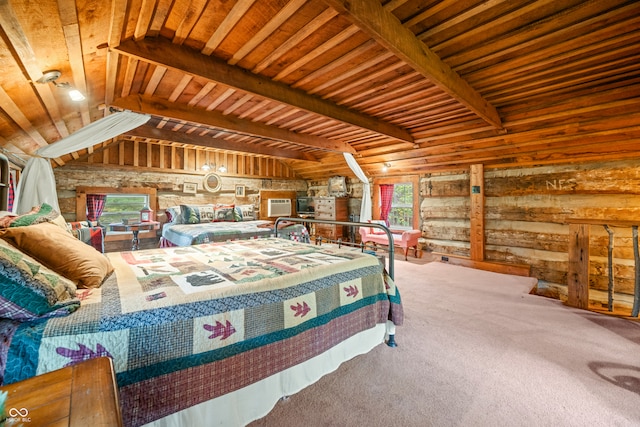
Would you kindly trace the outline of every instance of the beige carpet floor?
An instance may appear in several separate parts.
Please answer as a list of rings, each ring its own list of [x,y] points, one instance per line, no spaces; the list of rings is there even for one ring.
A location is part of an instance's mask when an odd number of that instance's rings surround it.
[[[265,418],[254,422],[251,426],[506,426],[640,426],[640,322],[565,307],[559,301],[528,294],[533,285],[532,279],[493,273],[435,262],[419,263],[410,261],[396,261],[396,281],[401,291],[405,314],[405,324],[397,329],[398,348],[393,349],[381,344],[369,353],[345,362],[340,368],[304,390],[279,402]]]

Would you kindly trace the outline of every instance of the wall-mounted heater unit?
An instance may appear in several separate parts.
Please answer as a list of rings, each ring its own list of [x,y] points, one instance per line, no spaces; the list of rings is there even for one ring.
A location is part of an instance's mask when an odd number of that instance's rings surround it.
[[[291,199],[268,199],[268,217],[290,216],[292,212],[291,207]]]

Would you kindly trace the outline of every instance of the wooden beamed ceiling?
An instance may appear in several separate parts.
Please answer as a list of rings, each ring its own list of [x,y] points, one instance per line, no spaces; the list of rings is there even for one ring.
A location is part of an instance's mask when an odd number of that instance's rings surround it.
[[[620,0],[581,1],[529,0],[389,0],[250,0],[195,2],[112,0],[109,4],[81,0],[42,0],[37,6],[25,0],[0,0],[0,58],[4,67],[0,79],[0,144],[5,150],[25,157],[108,114],[113,108],[142,112],[154,118],[146,125],[122,136],[151,143],[174,144],[280,159],[305,179],[320,179],[336,173],[353,176],[340,153],[352,153],[369,176],[379,176],[382,163],[392,162],[391,174],[423,174],[439,170],[464,169],[481,162],[487,168],[639,157],[640,153],[640,2]],[[65,87],[36,83],[45,70],[61,70],[59,81],[84,91],[88,99],[77,104],[67,100]],[[92,151],[108,146],[109,142],[55,159],[56,164],[90,161]]]

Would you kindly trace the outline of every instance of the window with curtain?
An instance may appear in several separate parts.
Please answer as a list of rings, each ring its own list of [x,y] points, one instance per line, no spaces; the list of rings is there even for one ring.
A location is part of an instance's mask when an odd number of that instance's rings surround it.
[[[130,234],[111,231],[109,225],[113,223],[119,223],[124,219],[135,221],[140,221],[140,212],[145,205],[157,211],[157,189],[144,187],[95,187],[77,186],[76,191],[76,221],[83,221],[95,217],[101,226],[105,227],[107,231],[105,241],[119,240],[127,238]],[[155,231],[145,231],[140,233],[141,238],[151,237],[155,235]]]
[[[100,224],[106,226],[112,223],[118,223],[125,219],[132,221],[140,221],[140,212],[144,207],[149,205],[149,195],[145,194],[127,194],[119,193],[117,194],[107,194],[101,195],[104,197],[103,208],[97,218]],[[87,194],[87,217],[89,220],[89,214],[90,198],[91,194]]]
[[[383,208],[382,194],[386,185],[393,185],[393,190],[387,218],[389,226],[392,230],[398,230],[419,229],[421,225],[420,210],[419,181],[419,176],[409,175],[405,176],[376,178],[374,182],[372,196],[373,194],[374,219],[382,219],[382,206]]]
[[[389,212],[387,219],[388,226],[393,229],[413,229],[414,203],[413,196],[414,192],[412,183],[400,183],[394,185],[391,200]]]

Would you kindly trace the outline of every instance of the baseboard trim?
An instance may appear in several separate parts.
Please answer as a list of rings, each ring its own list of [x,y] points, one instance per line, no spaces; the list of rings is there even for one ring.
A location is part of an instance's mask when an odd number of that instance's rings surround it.
[[[476,261],[464,256],[433,252],[432,254],[435,261],[468,267],[488,271],[506,274],[509,274],[526,277],[530,277],[530,265],[524,264],[516,264],[491,261]]]

